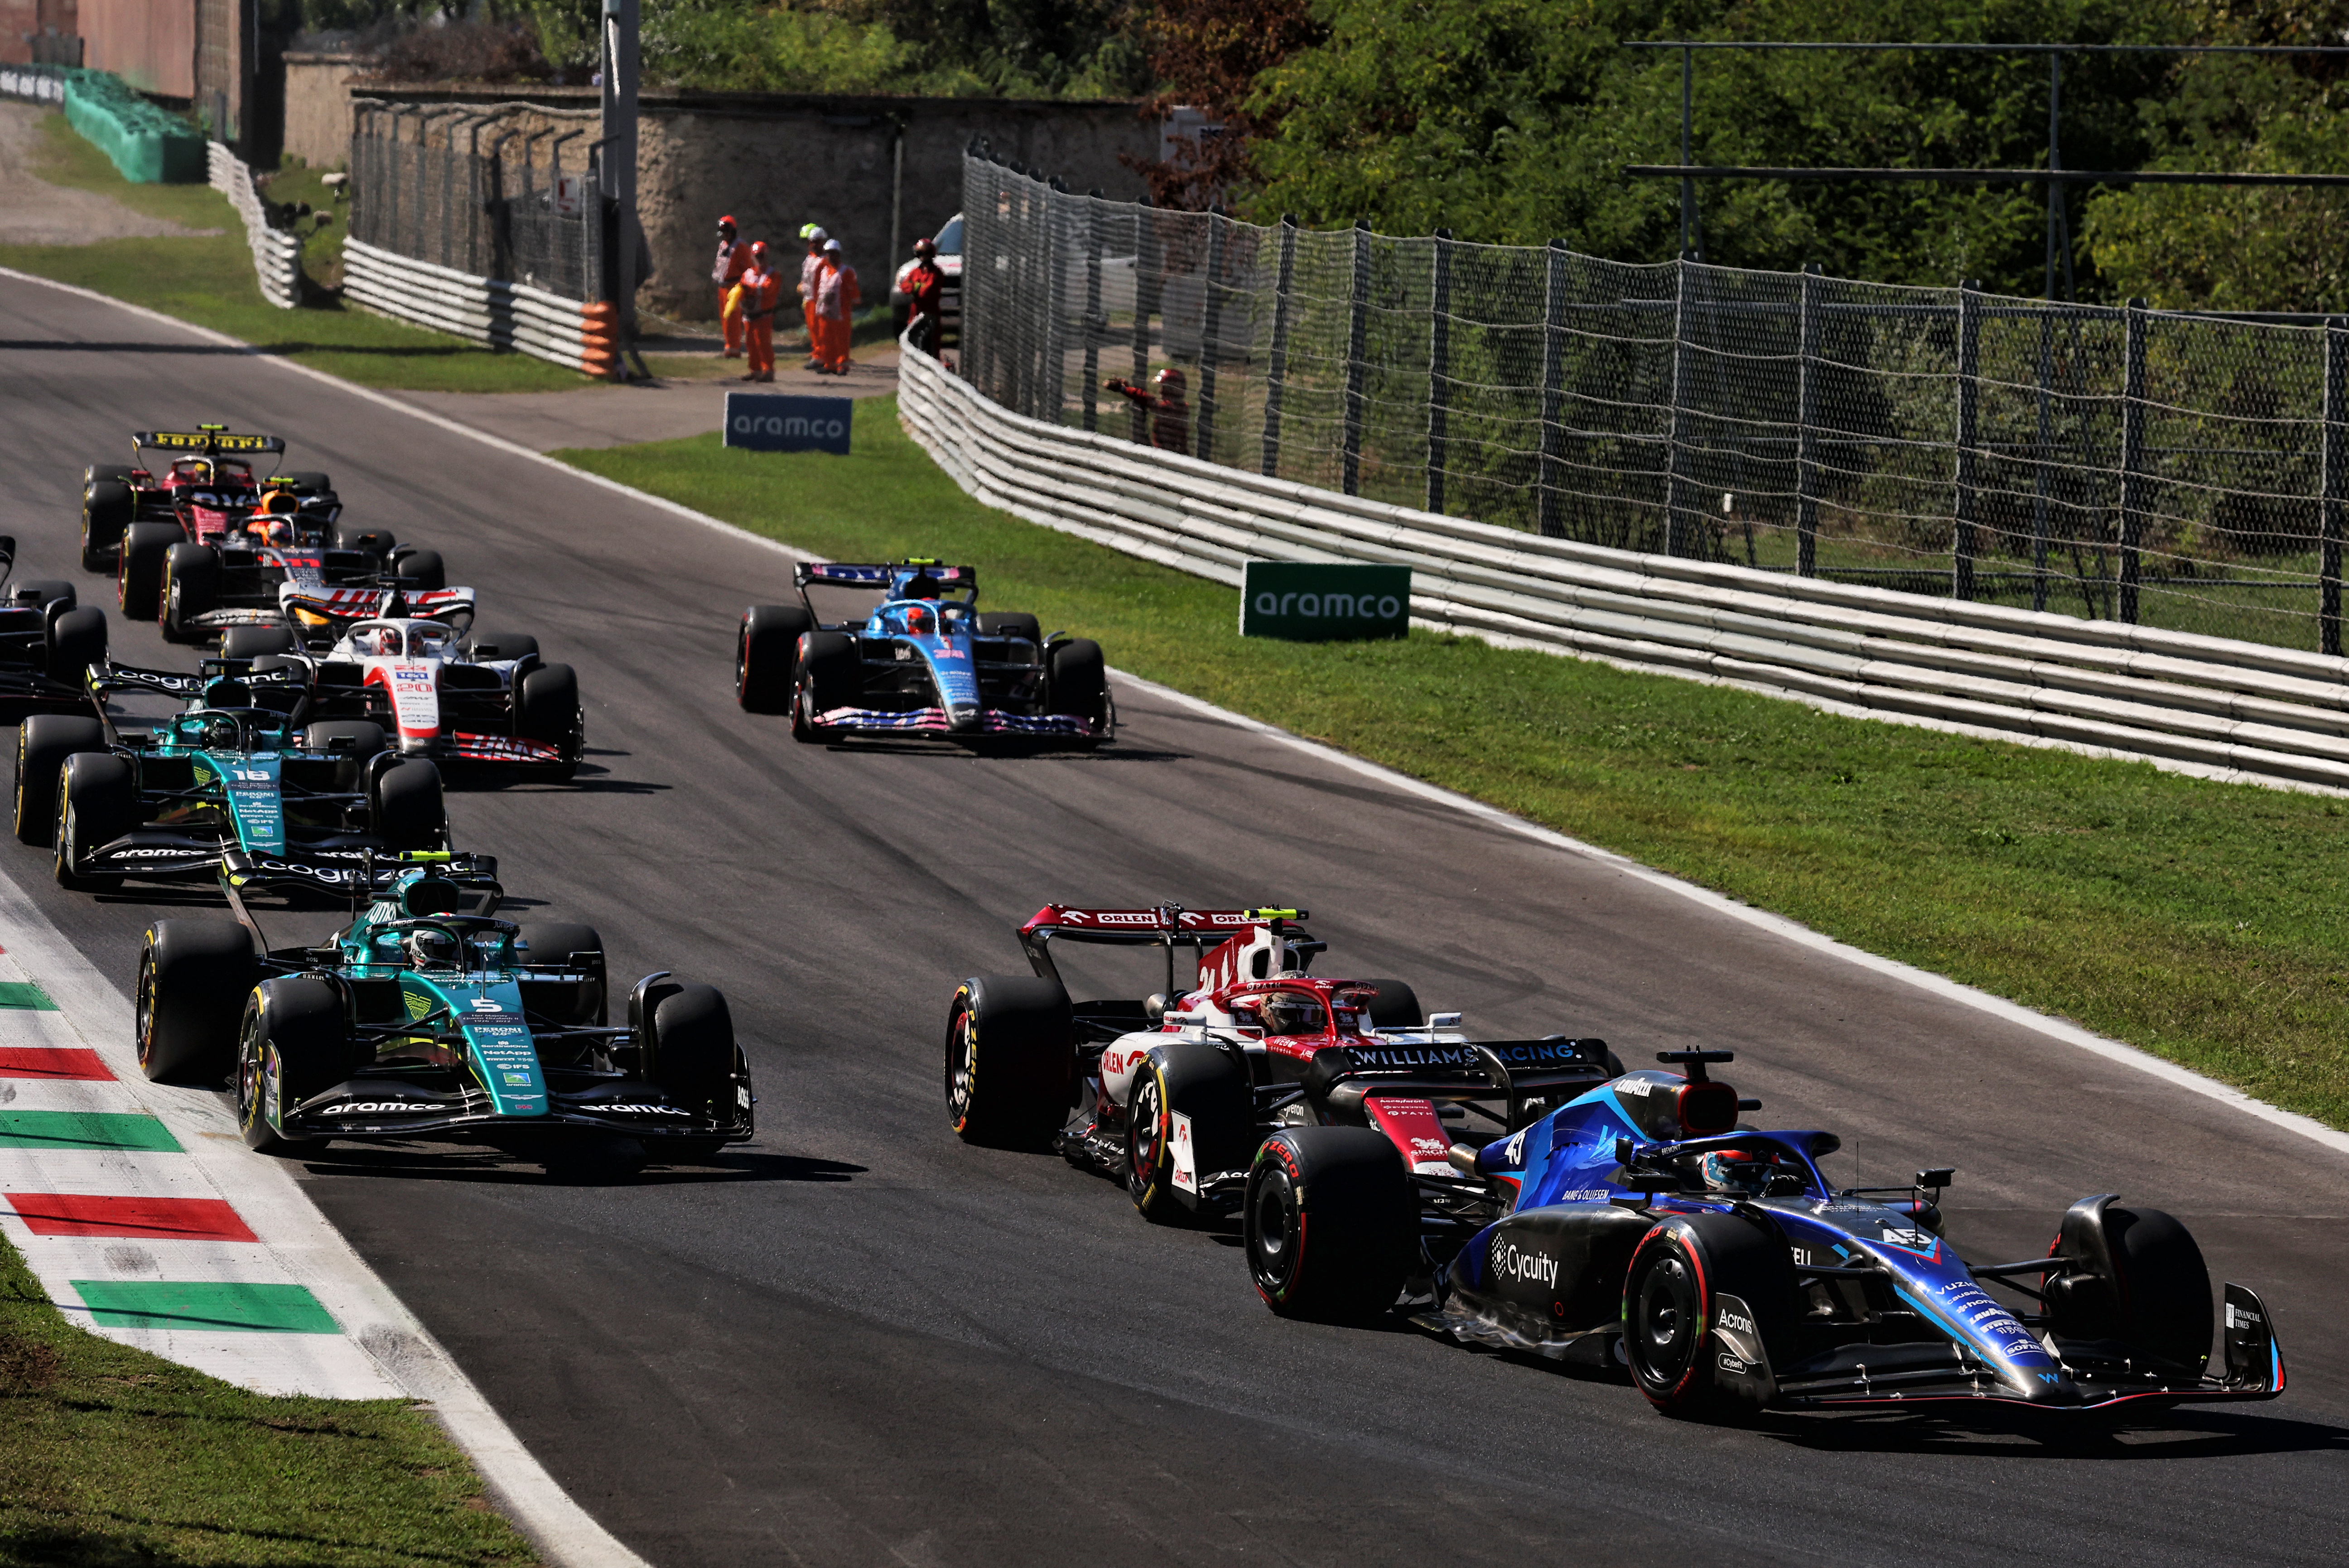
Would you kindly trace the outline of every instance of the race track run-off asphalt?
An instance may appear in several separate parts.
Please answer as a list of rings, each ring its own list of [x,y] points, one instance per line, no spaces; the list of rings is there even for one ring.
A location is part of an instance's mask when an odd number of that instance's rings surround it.
[[[726,991],[761,1095],[758,1141],[711,1167],[576,1182],[491,1153],[355,1146],[281,1165],[243,1149],[215,1096],[144,1085],[129,1062],[129,992],[145,921],[185,901],[57,891],[39,851],[0,846],[0,947],[60,1010],[2,1009],[4,1224],[60,1303],[104,1333],[271,1348],[286,1367],[388,1366],[372,1334],[413,1316],[564,1490],[631,1550],[657,1563],[2337,1563],[2349,1526],[2349,1355],[2332,1330],[2349,1263],[2349,1155],[2294,1129],[2033,1026],[1141,685],[1121,687],[1121,740],[1096,756],[978,760],[935,746],[806,747],[730,701],[731,630],[741,606],[790,592],[785,554],[116,306],[0,277],[10,441],[0,449],[0,529],[19,536],[23,575],[67,577],[108,602],[72,556],[80,465],[114,458],[129,428],[211,420],[287,435],[291,466],[328,470],[352,512],[441,552],[492,623],[529,630],[580,672],[591,755],[574,785],[451,794],[459,844],[496,853],[524,919],[584,919],[602,931],[617,983],[664,968]],[[1009,929],[1045,900],[1136,906],[1170,898],[1199,908],[1268,901],[1309,908],[1328,972],[1402,976],[1482,1033],[1603,1035],[1628,1059],[1694,1045],[1736,1051],[1728,1076],[1779,1125],[1836,1129],[1853,1183],[1951,1164],[1951,1237],[1967,1256],[2037,1256],[2068,1203],[2102,1191],[2176,1211],[2224,1277],[2259,1288],[2273,1310],[2293,1384],[2277,1404],[2192,1414],[2084,1447],[1899,1418],[1713,1428],[1660,1419],[1622,1383],[1446,1345],[1418,1333],[1287,1324],[1256,1301],[1228,1231],[1148,1226],[1116,1189],[1050,1158],[964,1147],[943,1123],[938,1038],[957,978],[1021,967]],[[133,1127],[25,1116],[131,1116],[150,1148],[23,1148],[17,1141]],[[299,1303],[321,1314],[236,1328],[120,1325]],[[146,626],[114,628],[120,658],[185,668]],[[204,1236],[46,1234],[106,1223],[212,1226]],[[345,1246],[387,1293],[378,1302],[320,1262]],[[332,918],[262,915],[275,941],[314,940]],[[130,1210],[128,1199],[203,1199],[202,1208]],[[1103,995],[1157,988],[1104,973]],[[257,1240],[224,1240],[231,1210]]]

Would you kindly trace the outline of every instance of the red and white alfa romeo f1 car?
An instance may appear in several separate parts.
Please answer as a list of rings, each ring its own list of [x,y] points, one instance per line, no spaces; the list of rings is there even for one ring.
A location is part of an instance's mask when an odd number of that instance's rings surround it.
[[[534,639],[526,635],[471,633],[415,611],[436,605],[450,616],[470,619],[471,589],[416,596],[423,603],[410,607],[397,592],[375,596],[382,613],[349,625],[324,651],[301,649],[285,627],[234,628],[222,639],[225,657],[256,659],[258,669],[301,665],[309,676],[304,722],[339,722],[377,726],[388,749],[436,761],[444,771],[473,763],[564,780],[575,772],[584,744],[584,715],[574,670],[542,659]]]
[[[945,1045],[945,1085],[950,1125],[968,1141],[1023,1147],[1047,1140],[1071,1161],[1123,1180],[1137,1208],[1152,1219],[1229,1212],[1239,1205],[1257,1146],[1278,1127],[1337,1123],[1375,1127],[1392,1140],[1413,1172],[1456,1176],[1451,1151],[1463,1138],[1500,1137],[1620,1070],[1602,1041],[1554,1035],[1536,1040],[1475,1041],[1461,1032],[1457,1012],[1423,1016],[1413,989],[1401,980],[1314,978],[1306,969],[1325,945],[1294,924],[1299,909],[1081,909],[1049,904],[1017,930],[1033,975],[979,975],[962,981],[950,1006]],[[1165,990],[1140,1001],[1071,1001],[1053,953],[1073,943],[1164,950]],[[1374,1094],[1380,1082],[1423,1083],[1433,1077],[1461,1093]],[[1470,1116],[1490,1125],[1472,1136]]]

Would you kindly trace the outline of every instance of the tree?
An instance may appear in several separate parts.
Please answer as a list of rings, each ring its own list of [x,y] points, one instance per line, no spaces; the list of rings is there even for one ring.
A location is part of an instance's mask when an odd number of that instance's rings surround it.
[[[1197,109],[1219,127],[1216,135],[1178,138],[1174,158],[1161,161],[1125,160],[1147,179],[1154,201],[1164,205],[1200,211],[1221,201],[1227,192],[1254,183],[1253,150],[1279,129],[1279,108],[1251,109],[1257,78],[1300,50],[1320,43],[1328,33],[1305,0],[1163,0],[1140,25],[1140,39],[1149,68],[1160,86],[1144,112],[1160,118],[1179,106]]]

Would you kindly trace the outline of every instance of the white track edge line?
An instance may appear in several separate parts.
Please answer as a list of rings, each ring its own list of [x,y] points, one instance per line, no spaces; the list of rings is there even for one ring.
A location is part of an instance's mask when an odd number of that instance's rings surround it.
[[[1279,742],[1309,755],[1482,820],[1491,826],[1591,861],[1780,937],[2173,1084],[2344,1154],[2349,1154],[2349,1135],[2305,1116],[2269,1105],[2230,1086],[2137,1048],[1938,974],[1840,942],[1784,916],[1764,910],[1515,815],[1499,808],[1124,671],[1111,670],[1123,683],[1218,721]]]
[[[1454,793],[1126,672],[1112,670],[1118,679],[1207,715],[1282,742],[1310,754],[1551,846],[1599,862],[1757,927],[2176,1085],[2343,1153],[2349,1153],[2349,1136],[2308,1116],[2269,1105],[2227,1085],[2117,1041],[1931,972],[1841,943],[1786,918],[1768,913]],[[47,285],[199,334],[489,445],[539,462],[686,519],[800,559],[814,558],[714,517],[585,471],[318,370],[266,354],[227,336],[83,288],[0,267],[0,275]]]
[[[170,1104],[172,1122],[205,1121],[219,1137],[181,1140],[217,1189],[243,1210],[295,1210],[316,1224],[305,1251],[309,1262],[333,1276],[342,1296],[362,1301],[391,1332],[349,1335],[395,1386],[422,1403],[480,1470],[493,1504],[547,1560],[562,1568],[649,1568],[649,1564],[613,1537],[552,1479],[448,1353],[325,1216],[280,1162],[245,1149],[233,1119],[212,1093],[150,1084],[125,1059],[133,1017],[129,1002],[48,919],[16,880],[16,869],[0,864],[0,918],[12,927],[19,966],[47,992],[75,1027],[145,1097]]]

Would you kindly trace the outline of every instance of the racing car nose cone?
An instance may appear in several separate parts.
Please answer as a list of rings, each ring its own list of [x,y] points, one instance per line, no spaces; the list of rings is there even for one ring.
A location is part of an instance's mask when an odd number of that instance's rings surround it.
[[[981,710],[976,705],[956,705],[948,708],[948,727],[955,732],[978,729],[981,720]]]

